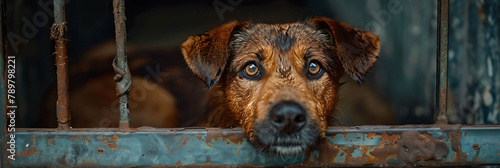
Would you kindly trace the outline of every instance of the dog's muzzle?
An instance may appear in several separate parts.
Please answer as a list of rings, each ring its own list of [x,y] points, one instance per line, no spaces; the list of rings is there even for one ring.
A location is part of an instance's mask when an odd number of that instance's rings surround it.
[[[302,152],[314,143],[319,135],[318,125],[312,122],[306,109],[301,104],[290,101],[285,101],[274,104],[269,110],[265,120],[261,123],[256,125],[255,130],[256,130],[257,140],[265,146],[270,151],[282,154],[294,154]]]

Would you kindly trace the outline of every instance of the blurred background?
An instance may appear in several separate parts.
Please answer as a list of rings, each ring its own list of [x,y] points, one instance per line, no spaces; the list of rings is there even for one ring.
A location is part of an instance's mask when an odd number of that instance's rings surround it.
[[[180,51],[180,45],[188,36],[202,33],[232,20],[272,23],[283,23],[301,21],[313,16],[322,16],[338,20],[375,33],[381,38],[380,58],[368,76],[367,82],[362,87],[347,77],[341,80],[348,82],[341,88],[339,109],[336,113],[339,125],[404,124],[428,124],[434,122],[436,86],[437,1],[433,0],[265,0],[212,0],[154,1],[126,0],[127,49],[129,64],[134,81],[130,106],[132,126],[152,126],[157,127],[190,126],[203,117],[206,88],[188,69]],[[451,124],[498,124],[500,105],[500,2],[495,0],[451,0],[450,5],[448,120]],[[118,122],[118,102],[115,93],[111,62],[115,54],[113,9],[111,1],[95,0],[66,0],[66,18],[68,25],[68,40],[70,108],[73,120],[73,127],[116,127]],[[54,42],[49,39],[49,29],[53,22],[52,0],[7,0],[7,39],[9,47],[9,54],[17,57],[17,100],[19,109],[16,119],[16,127],[56,127],[55,104],[57,98],[54,50]]]

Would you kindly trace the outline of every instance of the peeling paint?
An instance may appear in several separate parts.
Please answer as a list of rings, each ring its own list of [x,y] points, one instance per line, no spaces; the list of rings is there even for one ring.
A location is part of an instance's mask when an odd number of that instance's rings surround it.
[[[71,140],[77,141],[81,140],[81,136],[77,137],[72,137],[68,138]]]
[[[115,134],[113,136],[108,138],[109,141],[119,141],[119,137]]]
[[[105,141],[101,142],[101,144],[105,145],[112,151],[116,149],[119,149],[117,145],[116,144],[112,142],[108,143],[107,140],[103,140]]]
[[[24,152],[20,153],[16,153],[16,156],[36,156],[36,154],[38,154],[40,152],[35,145],[33,145],[29,148],[26,148]]]

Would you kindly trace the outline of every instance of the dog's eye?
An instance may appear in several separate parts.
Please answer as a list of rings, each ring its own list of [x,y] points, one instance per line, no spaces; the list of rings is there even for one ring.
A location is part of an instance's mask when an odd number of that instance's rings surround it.
[[[247,65],[244,70],[245,70],[245,73],[249,76],[254,76],[258,74],[259,70],[257,66],[253,63],[252,63],[248,65]]]
[[[243,66],[243,67],[239,72],[238,76],[241,78],[243,78],[251,80],[259,80],[262,76],[263,70],[259,64],[253,61],[252,61]]]
[[[314,62],[312,62],[309,64],[309,68],[308,70],[310,74],[314,75],[319,73],[321,68],[320,69],[319,65]]]
[[[321,66],[317,61],[311,61],[308,66],[307,71],[307,76],[311,79],[318,79],[323,75],[324,71]]]

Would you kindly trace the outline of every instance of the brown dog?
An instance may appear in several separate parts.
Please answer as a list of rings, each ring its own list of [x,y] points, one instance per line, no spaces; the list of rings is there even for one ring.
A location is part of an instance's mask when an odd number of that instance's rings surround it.
[[[182,52],[187,63],[193,72],[207,84],[208,88],[212,88],[208,105],[209,114],[199,126],[232,127],[242,127],[247,138],[256,148],[263,149],[282,154],[293,154],[302,152],[323,138],[331,117],[335,110],[338,99],[337,93],[341,84],[339,80],[346,72],[359,83],[363,82],[365,75],[376,61],[380,43],[377,36],[369,32],[354,28],[346,24],[321,17],[316,17],[303,22],[284,24],[265,24],[246,22],[231,22],[201,35],[189,37],[182,45]]]

